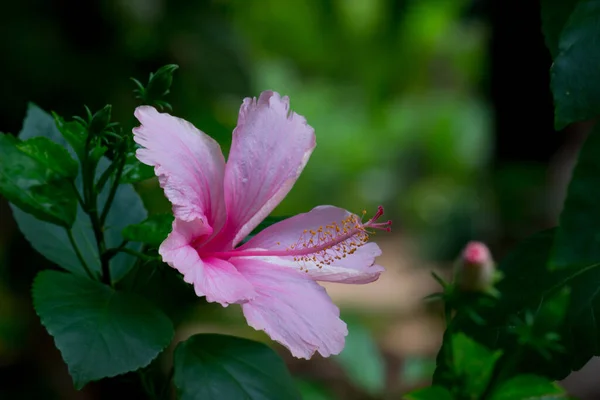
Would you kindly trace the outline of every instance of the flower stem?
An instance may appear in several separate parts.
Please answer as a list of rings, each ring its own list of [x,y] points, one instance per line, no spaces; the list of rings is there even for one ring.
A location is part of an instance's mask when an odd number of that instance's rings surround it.
[[[95,169],[95,164],[90,164],[89,154],[92,141],[91,135],[88,131],[88,136],[86,140],[84,158],[82,162],[83,188],[84,202],[85,205],[84,210],[89,216],[91,221],[100,259],[102,271],[102,282],[109,285],[112,285],[110,273],[109,259],[105,257],[106,247],[104,233],[103,224],[98,216],[97,203],[98,194],[94,187]]]
[[[101,214],[100,222],[103,226],[115,196],[120,183],[120,179],[125,165],[126,158],[124,153],[121,153],[118,159],[113,162],[118,163],[111,188],[108,197]]]
[[[96,279],[94,275],[89,268],[82,255],[74,239],[71,229],[66,229],[67,235],[69,239],[70,243],[74,250],[78,259],[89,277],[92,279]]]

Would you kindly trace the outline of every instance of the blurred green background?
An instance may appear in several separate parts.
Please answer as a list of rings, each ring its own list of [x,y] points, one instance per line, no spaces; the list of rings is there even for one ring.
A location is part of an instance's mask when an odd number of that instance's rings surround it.
[[[516,240],[554,221],[563,186],[548,173],[551,159],[561,142],[551,128],[552,115],[546,88],[549,59],[543,47],[535,6],[527,6],[515,21],[494,1],[440,0],[228,0],[201,1],[165,0],[47,1],[26,0],[1,4],[0,130],[18,133],[28,101],[67,117],[83,114],[83,103],[93,110],[112,103],[114,120],[133,126],[132,111],[136,105],[129,76],[145,80],[150,72],[167,63],[179,64],[169,98],[174,112],[218,140],[227,153],[241,100],[270,88],[290,97],[293,110],[306,117],[317,133],[317,147],[302,176],[275,214],[286,215],[307,211],[318,204],[334,204],[356,212],[382,204],[394,222],[394,233],[377,239],[384,251],[379,263],[389,269],[377,283],[363,287],[327,287],[349,321],[351,332],[345,352],[331,360],[296,361],[283,353],[297,379],[306,399],[350,399],[387,398],[427,382],[442,331],[435,308],[426,308],[420,299],[437,288],[428,277],[431,268],[445,271],[468,239],[486,240],[499,256]],[[57,351],[32,311],[29,292],[32,277],[49,263],[31,249],[17,230],[5,200],[0,201],[0,398],[90,399],[104,398],[110,390],[135,390],[135,375],[90,385],[81,392],[75,392]],[[265,336],[245,326],[238,309],[203,304],[182,323],[180,337],[199,331],[224,331],[265,341]],[[150,213],[170,209],[154,179],[137,186]],[[532,138],[554,135],[544,145],[524,144],[524,135]],[[515,60],[507,53],[533,44],[534,50]],[[523,119],[524,108],[539,106],[540,110]],[[498,25],[512,25],[511,33]]]

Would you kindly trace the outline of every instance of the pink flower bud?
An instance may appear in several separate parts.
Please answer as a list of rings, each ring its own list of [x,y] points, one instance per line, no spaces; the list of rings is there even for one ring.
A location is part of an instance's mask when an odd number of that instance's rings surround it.
[[[494,282],[495,265],[488,248],[484,243],[473,241],[467,244],[456,267],[456,273],[455,277],[458,287],[464,291],[486,291],[491,288]]]

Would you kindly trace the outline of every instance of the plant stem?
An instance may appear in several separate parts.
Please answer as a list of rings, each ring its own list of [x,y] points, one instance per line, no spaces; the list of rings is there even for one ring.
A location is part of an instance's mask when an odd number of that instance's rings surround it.
[[[99,220],[97,211],[96,210],[96,206],[95,204],[90,213],[90,216],[94,233],[95,238],[97,243],[98,251],[100,258],[102,270],[102,282],[109,285],[112,285],[110,270],[109,259],[106,255],[106,245],[105,243],[102,225]],[[95,197],[93,202],[95,203]]]
[[[103,229],[103,224],[98,217],[97,202],[98,193],[95,190],[94,184],[95,174],[95,167],[89,164],[89,154],[91,142],[91,135],[88,133],[85,146],[85,157],[82,163],[83,189],[85,209],[84,209],[89,216],[91,221],[100,259],[102,271],[102,282],[109,285],[112,285],[110,274],[109,260],[105,257],[106,247]]]
[[[117,165],[115,162],[112,162],[102,174],[96,183],[96,190],[97,192],[101,192],[108,181],[110,177],[113,173]]]
[[[114,177],[114,181],[113,182],[106,202],[104,205],[100,219],[100,222],[103,226],[117,191],[120,182],[119,182],[123,171],[126,159],[124,152],[121,152],[119,158],[120,159],[113,161],[118,164]]]
[[[105,253],[105,257],[109,260],[111,259],[117,254],[126,246],[128,242],[127,240],[123,240],[121,244],[118,247],[107,249]]]
[[[89,268],[82,255],[76,243],[72,234],[72,230],[70,229],[65,229],[71,245],[75,251],[76,255],[87,274],[91,279],[95,279],[94,275]]]
[[[74,182],[75,181],[71,181],[71,183],[73,190],[75,193],[77,197],[77,199],[82,208],[85,210],[85,203]]]

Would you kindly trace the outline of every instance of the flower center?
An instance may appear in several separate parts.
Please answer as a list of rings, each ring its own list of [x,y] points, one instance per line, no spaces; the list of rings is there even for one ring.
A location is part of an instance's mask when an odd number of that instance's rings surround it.
[[[339,261],[356,252],[358,248],[367,243],[370,235],[374,235],[376,230],[391,231],[391,221],[376,222],[384,214],[383,207],[379,206],[376,214],[365,223],[356,215],[351,215],[339,222],[335,221],[329,224],[321,226],[315,229],[307,229],[303,230],[297,241],[280,250],[273,249],[239,250],[212,253],[211,256],[220,258],[264,256],[290,257],[301,264],[301,270],[306,269],[306,264],[316,264],[319,268]],[[363,217],[367,211],[363,211]]]

